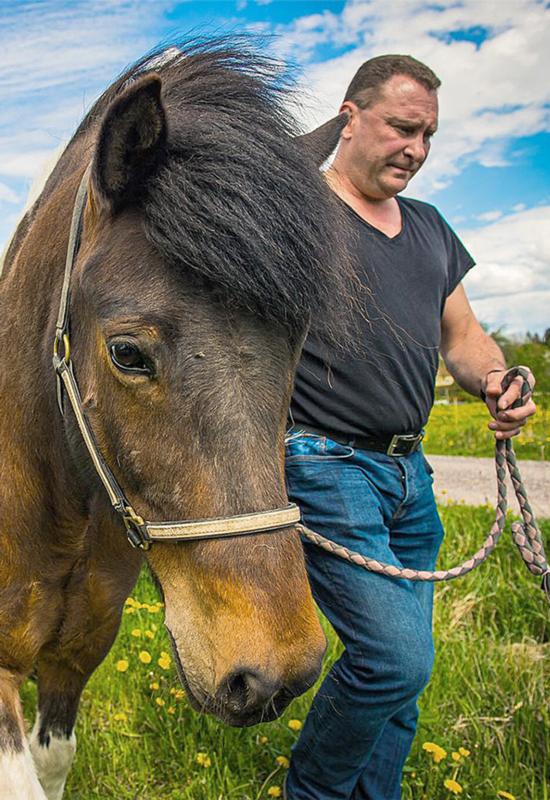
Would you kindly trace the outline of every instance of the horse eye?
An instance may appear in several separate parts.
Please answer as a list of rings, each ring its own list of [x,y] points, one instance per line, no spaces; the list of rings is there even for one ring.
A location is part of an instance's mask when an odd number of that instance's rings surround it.
[[[113,364],[120,370],[124,372],[143,373],[151,373],[150,369],[146,363],[139,349],[136,345],[126,342],[118,342],[110,345],[110,354]]]

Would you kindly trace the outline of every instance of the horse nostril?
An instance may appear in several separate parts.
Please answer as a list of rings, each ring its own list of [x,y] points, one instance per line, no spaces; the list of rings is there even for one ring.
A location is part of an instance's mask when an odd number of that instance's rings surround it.
[[[241,714],[246,711],[252,711],[265,706],[280,689],[280,684],[271,682],[257,672],[248,670],[242,670],[232,674],[225,680],[218,693],[218,698],[227,706],[228,710],[234,714]]]

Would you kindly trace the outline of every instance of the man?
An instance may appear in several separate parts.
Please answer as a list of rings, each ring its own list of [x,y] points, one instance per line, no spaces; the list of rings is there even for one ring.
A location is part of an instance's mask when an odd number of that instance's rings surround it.
[[[290,498],[301,506],[305,525],[350,548],[393,565],[433,570],[443,533],[433,497],[431,471],[419,444],[432,405],[439,351],[453,377],[471,394],[484,396],[493,420],[488,424],[498,440],[516,435],[535,408],[529,394],[522,408],[510,408],[520,395],[522,379],[515,379],[501,398],[501,383],[506,371],[505,359],[495,342],[483,332],[470,307],[460,281],[475,262],[433,206],[398,196],[425,162],[438,121],[437,90],[441,82],[429,68],[409,56],[383,56],[366,61],[353,78],[340,110],[349,114],[333,164],[326,175],[330,186],[345,204],[356,235],[357,261],[371,292],[362,324],[364,356],[341,354],[308,338],[297,375],[291,412],[293,425],[287,448],[287,479]],[[394,800],[400,797],[401,772],[415,733],[418,697],[429,679],[433,658],[431,623],[433,584],[403,581],[374,574],[305,543],[308,571],[315,598],[346,647],[316,695],[294,751],[286,785],[288,800]]]

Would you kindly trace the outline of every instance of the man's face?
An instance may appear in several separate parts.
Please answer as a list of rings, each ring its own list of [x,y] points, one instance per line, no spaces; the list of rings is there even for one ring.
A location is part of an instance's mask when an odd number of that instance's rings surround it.
[[[428,90],[408,76],[396,75],[389,79],[379,90],[379,95],[368,108],[361,109],[351,101],[344,103],[341,110],[347,110],[352,116],[342,135],[342,149],[343,163],[346,176],[362,195],[370,199],[384,199],[392,197],[405,189],[409,181],[418,171],[428,155],[431,137],[436,132],[438,117],[438,103],[436,93]]]

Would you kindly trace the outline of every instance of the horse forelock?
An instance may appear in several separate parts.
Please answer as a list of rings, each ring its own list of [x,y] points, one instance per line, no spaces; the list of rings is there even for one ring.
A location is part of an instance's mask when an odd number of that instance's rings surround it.
[[[313,163],[294,139],[295,125],[284,105],[288,89],[279,64],[250,51],[246,37],[231,37],[208,42],[185,43],[155,51],[133,66],[103,94],[82,123],[75,137],[87,133],[104,114],[112,101],[135,79],[152,70],[162,78],[162,101],[167,115],[168,137],[163,161],[146,185],[141,204],[145,234],[168,266],[182,271],[199,284],[213,290],[233,308],[241,308],[299,332],[310,320],[318,332],[343,343],[348,337],[348,316],[342,312],[354,302],[358,289],[347,253],[348,224],[339,203],[331,196]]]

